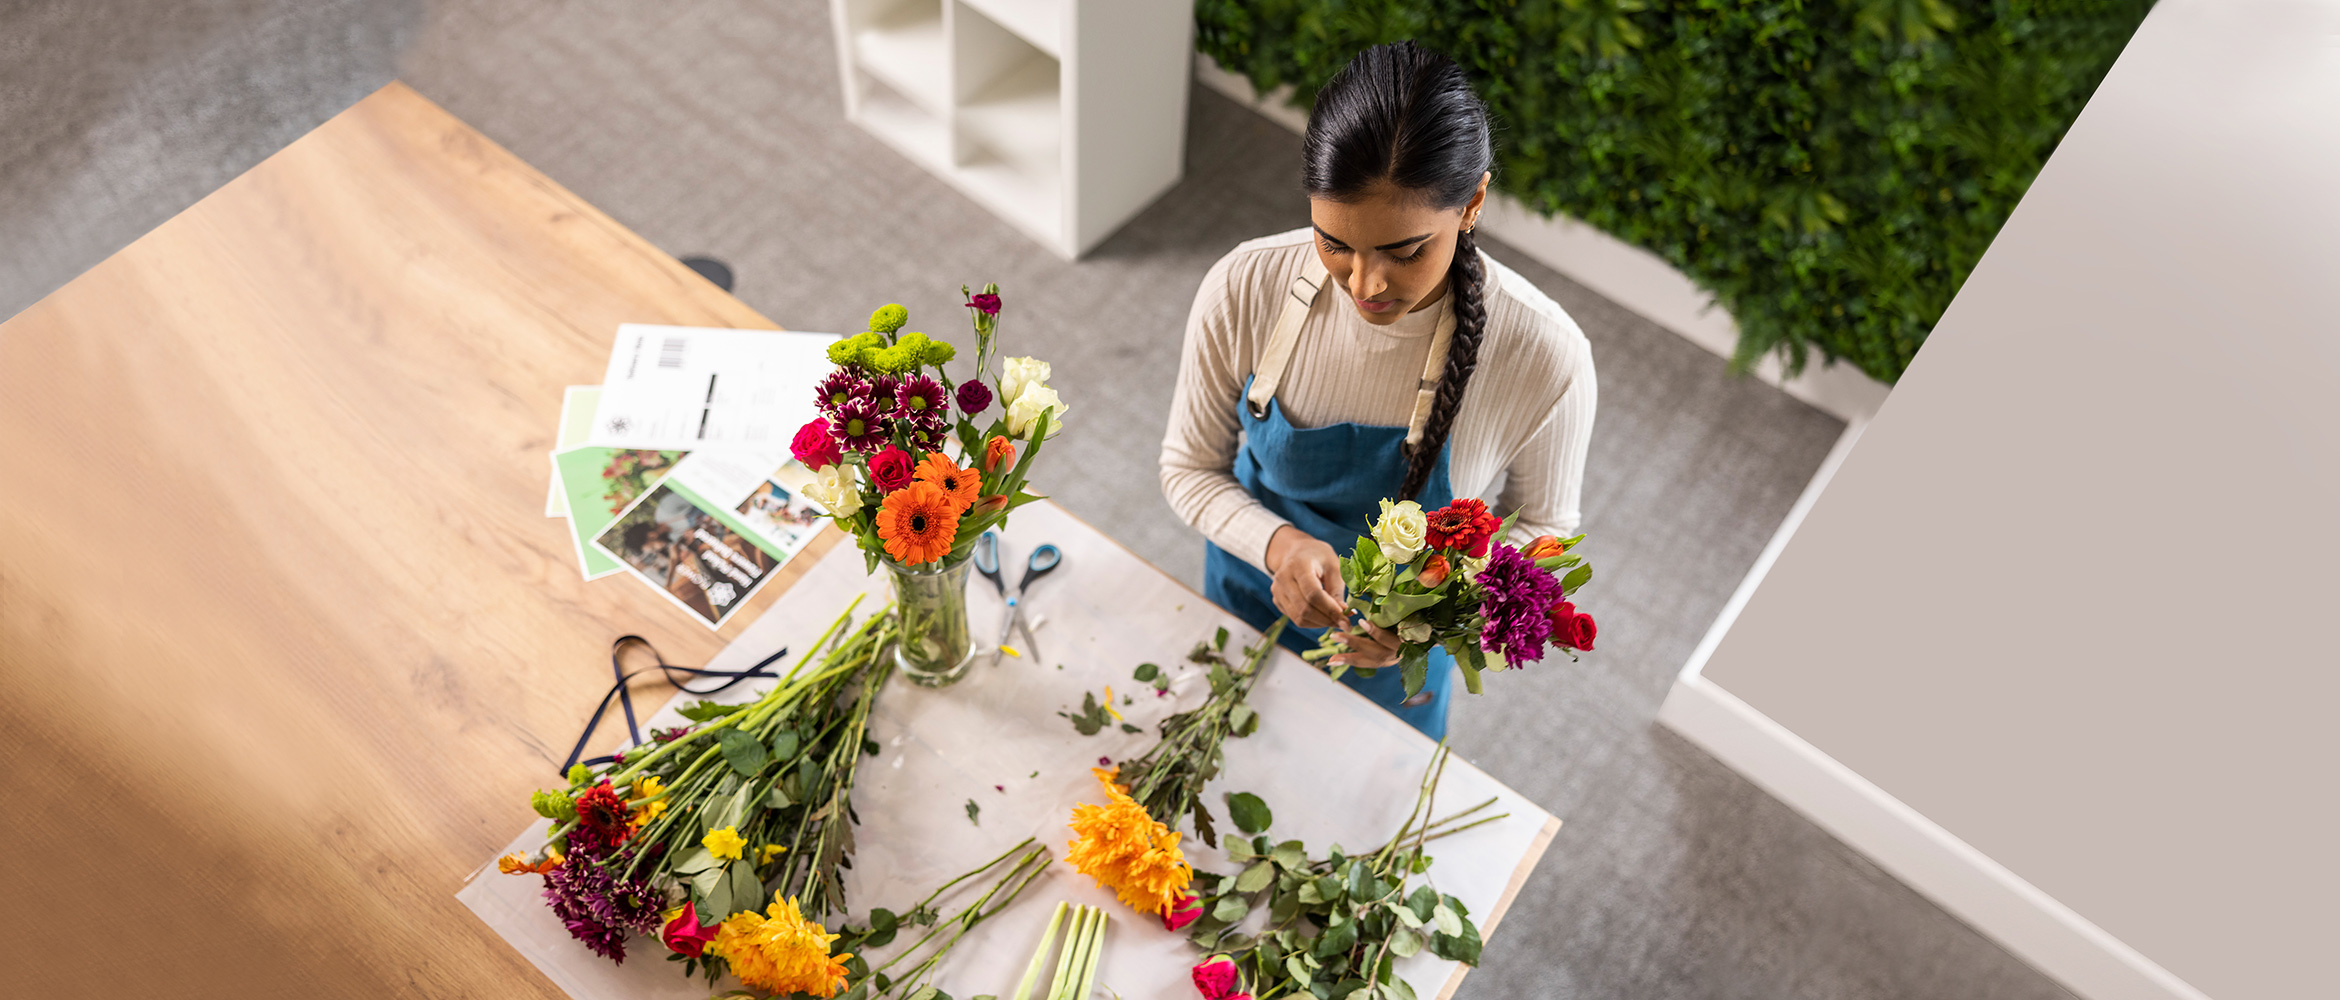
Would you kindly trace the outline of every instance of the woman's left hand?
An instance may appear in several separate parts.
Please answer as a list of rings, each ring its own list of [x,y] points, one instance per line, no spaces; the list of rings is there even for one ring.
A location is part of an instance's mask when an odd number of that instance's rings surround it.
[[[1356,668],[1378,669],[1393,666],[1398,662],[1401,640],[1394,632],[1359,618],[1350,630],[1340,634],[1350,651],[1330,657],[1330,662]]]

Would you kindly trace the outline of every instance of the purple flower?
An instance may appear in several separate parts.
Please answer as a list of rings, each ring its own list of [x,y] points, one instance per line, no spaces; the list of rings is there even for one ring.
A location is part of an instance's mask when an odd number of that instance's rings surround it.
[[[1481,647],[1500,653],[1512,666],[1542,659],[1546,644],[1551,635],[1550,608],[1564,596],[1560,581],[1549,572],[1538,567],[1510,545],[1497,544],[1486,566],[1477,573],[1475,581],[1485,594],[1481,610],[1485,618]]]
[[[881,418],[879,404],[875,398],[863,397],[850,400],[840,408],[832,424],[840,443],[848,449],[866,454],[886,446],[889,431],[885,421]]]
[[[890,374],[874,374],[867,381],[870,396],[879,402],[881,414],[890,413],[894,408],[901,381],[900,377]]]
[[[637,933],[648,934],[657,929],[664,898],[644,879],[620,881],[603,863],[603,851],[586,846],[572,852],[562,864],[544,874],[544,895],[549,905],[571,934],[594,952],[622,965],[627,938]],[[611,867],[622,868],[630,857],[625,852],[606,859]]]
[[[958,406],[962,412],[971,416],[987,408],[993,400],[993,394],[990,388],[979,380],[970,380],[959,385],[956,392]]]
[[[978,293],[971,296],[966,305],[988,316],[996,316],[1001,307],[1001,299],[997,294],[987,293]]]
[[[911,420],[923,425],[947,416],[947,404],[942,387],[932,378],[921,374],[910,376],[902,381],[896,392],[896,405],[891,416],[899,420]]]
[[[836,369],[823,378],[816,386],[816,404],[822,414],[833,419],[843,406],[852,399],[870,395],[870,384],[847,369]]]

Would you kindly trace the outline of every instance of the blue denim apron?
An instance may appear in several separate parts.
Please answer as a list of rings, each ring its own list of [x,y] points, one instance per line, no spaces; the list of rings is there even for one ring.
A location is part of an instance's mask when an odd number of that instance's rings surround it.
[[[1303,429],[1290,424],[1270,392],[1259,406],[1252,391],[1263,373],[1275,379],[1289,355],[1299,325],[1294,312],[1304,316],[1316,290],[1296,284],[1278,326],[1290,323],[1293,329],[1272,338],[1237,407],[1245,440],[1234,459],[1233,474],[1253,497],[1298,528],[1348,557],[1358,537],[1369,534],[1382,498],[1394,499],[1409,466],[1403,449],[1410,428],[1346,423]],[[1352,669],[1341,681],[1435,740],[1445,737],[1454,666],[1444,649],[1434,649],[1429,657],[1424,704],[1406,705],[1401,671],[1392,665],[1365,679]],[[1272,578],[1244,560],[1206,542],[1205,597],[1257,628],[1266,629],[1280,614],[1272,599]],[[1452,499],[1448,448],[1442,448],[1429,479],[1416,499],[1426,510],[1444,506]],[[1298,653],[1315,648],[1324,629],[1287,628],[1280,642]],[[1312,259],[1310,273],[1301,280],[1319,287],[1324,280],[1321,265]],[[1442,343],[1432,346],[1433,368],[1442,367]]]

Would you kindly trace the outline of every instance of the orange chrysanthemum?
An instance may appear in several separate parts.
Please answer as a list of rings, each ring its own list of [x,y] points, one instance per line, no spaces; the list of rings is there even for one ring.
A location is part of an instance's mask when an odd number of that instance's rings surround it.
[[[750,910],[734,914],[720,924],[713,939],[705,948],[705,953],[724,958],[737,978],[750,987],[777,994],[800,993],[823,998],[832,997],[844,987],[847,973],[844,961],[852,955],[831,955],[828,948],[840,935],[827,933],[824,926],[804,919],[795,900],[775,897],[766,917]]]
[[[1081,873],[1114,890],[1122,902],[1143,913],[1162,915],[1179,904],[1193,874],[1178,845],[1182,835],[1154,819],[1114,781],[1115,771],[1091,769],[1110,796],[1107,805],[1076,804],[1070,824],[1077,837],[1069,845],[1066,861]]]
[[[916,470],[913,480],[931,484],[950,498],[956,510],[963,512],[975,502],[979,495],[979,476],[972,470],[961,468],[940,450],[929,453]]]
[[[960,510],[947,495],[930,482],[914,481],[886,496],[875,518],[879,534],[888,555],[907,565],[918,565],[938,560],[949,553],[955,543]]]

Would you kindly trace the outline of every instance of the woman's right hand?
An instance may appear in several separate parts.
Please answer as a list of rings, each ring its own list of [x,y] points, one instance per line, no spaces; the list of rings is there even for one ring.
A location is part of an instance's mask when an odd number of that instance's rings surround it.
[[[1277,609],[1301,628],[1319,628],[1345,625],[1348,615],[1338,556],[1330,545],[1287,523],[1276,530],[1267,548],[1266,561],[1273,578],[1272,597]]]

